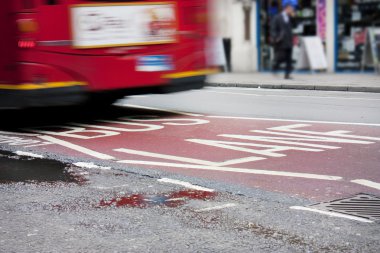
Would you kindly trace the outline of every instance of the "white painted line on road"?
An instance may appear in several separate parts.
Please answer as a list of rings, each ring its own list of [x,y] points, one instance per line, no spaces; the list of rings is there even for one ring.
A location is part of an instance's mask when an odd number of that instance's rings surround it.
[[[174,184],[183,186],[187,188],[200,191],[213,192],[216,190],[208,188],[207,188],[200,186],[192,184],[188,182],[172,179],[166,178],[162,178],[157,180],[160,181],[158,182]]]
[[[199,114],[189,113],[180,111],[164,109],[160,108],[151,107],[138,105],[128,104],[123,104],[119,103],[115,105],[126,107],[128,107],[140,109],[154,110],[157,111],[168,112],[170,113],[182,115],[189,116],[198,117],[203,116],[205,115]]]
[[[227,167],[205,166],[200,165],[184,164],[174,163],[154,162],[150,161],[128,160],[122,160],[117,163],[133,164],[138,165],[147,165],[158,166],[179,168],[188,169],[203,170],[216,171],[220,171],[238,173],[265,175],[281,176],[290,177],[304,178],[313,179],[323,180],[338,181],[343,179],[342,177],[336,176],[322,175],[305,173],[301,173],[280,171],[263,170],[253,169],[237,168]]]
[[[18,151],[14,152],[14,153],[21,156],[25,156],[35,158],[44,158],[44,156],[36,154],[29,152],[19,151]]]
[[[36,134],[24,133],[16,132],[4,131],[0,131],[0,134],[14,135],[23,136],[32,137],[36,137],[40,135],[41,134]]]
[[[111,170],[111,167],[105,167],[96,165],[93,163],[79,162],[77,162],[72,165],[74,165],[81,168],[94,169],[107,170]]]
[[[122,185],[120,185],[108,187],[102,186],[95,186],[91,188],[94,188],[104,190],[119,188],[123,188],[129,186],[126,184]]]
[[[345,122],[322,121],[307,120],[289,119],[268,118],[248,117],[228,116],[227,116],[206,116],[210,118],[230,119],[250,120],[272,121],[285,122],[292,122],[311,123],[331,124],[344,125],[350,125],[369,126],[375,126],[379,128],[380,124],[366,123]]]
[[[206,212],[210,211],[219,210],[227,208],[229,208],[237,206],[236,204],[232,203],[228,203],[228,204],[217,206],[206,208],[195,210],[195,212]]]
[[[371,101],[379,101],[380,99],[376,98],[370,98],[350,97],[346,97],[326,96],[313,96],[293,95],[282,95],[262,94],[246,93],[232,92],[214,91],[208,90],[204,90],[207,92],[213,93],[228,94],[236,95],[253,96],[272,97],[280,97],[299,98],[303,98],[322,99],[338,99],[353,100],[357,100],[364,101],[362,100]]]
[[[111,160],[115,159],[115,158],[109,155],[97,152],[69,142],[61,140],[51,136],[44,135],[42,136],[38,136],[38,138],[48,141],[55,144],[60,145],[73,150],[95,157],[99,159],[107,160]]]
[[[181,201],[185,201],[187,199],[184,197],[180,198],[173,198],[165,200],[165,202]]]
[[[361,179],[357,179],[355,180],[351,180],[352,183],[354,183],[365,186],[379,190],[380,190],[380,183],[377,183],[369,180]]]
[[[308,211],[326,215],[333,217],[344,218],[357,221],[368,223],[373,223],[373,221],[366,219],[354,216],[343,214],[327,211],[320,210],[306,207],[298,206],[293,206],[289,208],[295,210]]]
[[[142,156],[152,157],[162,159],[172,160],[177,161],[189,163],[193,163],[203,165],[212,166],[216,163],[213,162],[202,160],[191,158],[183,157],[168,155],[154,153],[150,152],[135,150],[123,148],[119,148],[121,149],[114,149],[114,151],[121,152],[129,154],[137,155]]]
[[[25,146],[25,148],[35,147],[40,146],[52,145],[53,143],[48,142],[44,142],[40,144],[38,144]]]

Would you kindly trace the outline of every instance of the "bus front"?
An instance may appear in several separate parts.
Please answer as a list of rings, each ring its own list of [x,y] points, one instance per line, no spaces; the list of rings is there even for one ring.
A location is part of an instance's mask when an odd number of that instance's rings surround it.
[[[208,11],[207,0],[187,0],[167,1],[145,0],[135,1],[43,0],[16,0],[12,8],[16,10],[15,19],[17,34],[16,78],[7,87],[7,94],[17,94],[17,99],[7,100],[23,106],[61,105],[85,102],[89,98],[97,98],[104,101],[110,101],[129,94],[161,93],[185,90],[203,87],[206,75],[216,72],[207,65],[206,50],[206,39],[208,32]]]

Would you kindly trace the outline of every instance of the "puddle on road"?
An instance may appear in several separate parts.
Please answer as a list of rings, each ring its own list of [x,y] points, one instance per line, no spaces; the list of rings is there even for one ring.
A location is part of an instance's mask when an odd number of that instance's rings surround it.
[[[82,176],[77,174],[70,170],[68,165],[57,161],[52,160],[19,156],[9,152],[0,151],[0,184],[20,182],[33,183],[38,183],[45,182],[50,183],[61,182],[82,184],[87,180]]]
[[[192,190],[185,190],[181,191],[175,192],[159,195],[149,195],[137,194],[122,196],[118,196],[114,198],[101,200],[97,208],[108,207],[128,207],[147,208],[157,206],[161,206],[175,208],[184,205],[189,200],[205,200],[203,201],[214,199],[218,193],[213,192],[209,192]]]

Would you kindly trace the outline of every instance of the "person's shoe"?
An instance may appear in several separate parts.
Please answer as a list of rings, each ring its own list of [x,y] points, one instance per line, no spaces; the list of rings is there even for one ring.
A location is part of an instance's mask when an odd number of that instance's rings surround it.
[[[289,75],[285,75],[284,79],[285,78],[287,80],[294,80],[292,79],[294,78]]]

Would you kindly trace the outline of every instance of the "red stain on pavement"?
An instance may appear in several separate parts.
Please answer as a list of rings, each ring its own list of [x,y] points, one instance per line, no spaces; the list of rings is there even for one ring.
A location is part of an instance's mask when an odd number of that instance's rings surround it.
[[[132,207],[138,207],[142,208],[146,207],[147,204],[145,200],[144,202],[144,196],[139,194],[134,195],[128,196],[114,198],[110,200],[101,200],[99,206],[100,207],[111,207],[109,206],[121,207],[125,206]]]
[[[205,201],[210,200],[216,197],[218,193],[212,192],[201,191],[189,190],[182,190],[184,191],[173,192],[169,194],[157,195],[148,195],[136,194],[124,196],[118,196],[114,198],[110,199],[104,199],[99,202],[98,208],[107,207],[126,207],[145,208],[157,206],[163,206],[173,208],[181,206],[185,204],[189,200],[203,200]]]

